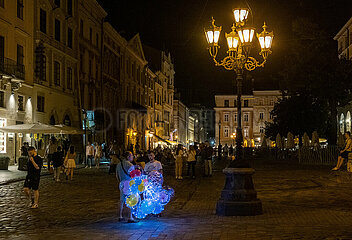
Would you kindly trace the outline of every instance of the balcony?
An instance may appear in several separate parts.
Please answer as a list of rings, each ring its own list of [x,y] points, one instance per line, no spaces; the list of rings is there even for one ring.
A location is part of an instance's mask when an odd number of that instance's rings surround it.
[[[21,64],[19,64],[15,61],[11,59],[4,57],[0,57],[0,74],[9,76],[10,77],[22,80],[26,79],[25,78],[25,66]]]

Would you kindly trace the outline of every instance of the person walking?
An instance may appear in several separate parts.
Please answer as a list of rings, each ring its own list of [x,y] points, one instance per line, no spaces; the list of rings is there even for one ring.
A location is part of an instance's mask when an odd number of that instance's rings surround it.
[[[49,144],[47,146],[45,153],[45,157],[47,160],[48,171],[50,172],[52,171],[51,167],[52,161],[52,157],[54,153],[57,149],[57,141],[55,137],[51,137],[50,141],[49,139]]]
[[[66,180],[71,179],[69,180],[73,180],[73,176],[74,168],[76,168],[76,164],[75,161],[76,155],[75,151],[74,146],[70,146],[70,147],[65,159],[65,168],[67,169],[66,172]]]
[[[59,147],[58,145],[57,149],[56,153],[55,151],[52,157],[53,162],[54,174],[54,180],[57,182],[61,181],[60,180],[60,174],[64,161],[64,154],[60,145]]]
[[[23,190],[28,199],[30,208],[34,209],[38,208],[39,204],[39,186],[41,169],[43,165],[43,158],[39,157],[34,147],[29,147],[28,149],[28,153],[29,159],[27,165],[27,175],[24,183],[24,187]],[[32,194],[31,190],[33,190],[34,196],[34,198],[32,198]]]
[[[196,153],[197,155],[195,148],[194,150],[194,146],[190,146],[190,148],[188,152],[187,161],[188,166],[187,171],[187,176],[190,176],[190,170],[192,167],[192,178],[195,178],[195,173],[196,157]]]
[[[95,143],[95,162],[96,168],[99,168],[100,162],[100,160],[102,156],[102,148],[100,144],[99,143]]]
[[[183,163],[183,157],[184,151],[183,153],[182,145],[179,145],[176,151],[175,167],[175,171],[176,179],[182,180],[183,179],[182,175]]]
[[[129,150],[122,155],[122,160],[117,164],[116,169],[116,177],[118,181],[120,188],[119,186],[120,192],[120,202],[119,221],[123,221],[124,220],[123,215],[123,210],[125,205],[125,201],[127,196],[128,195],[124,194],[123,189],[121,189],[121,182],[131,180],[131,178],[129,174],[128,175],[128,171],[133,164],[132,163],[133,159],[133,155]],[[129,216],[128,223],[135,223],[135,221],[132,215],[131,209],[127,207],[126,207],[129,212]]]
[[[93,159],[94,157],[94,148],[93,146],[89,141],[86,147],[86,155],[85,168],[88,168],[88,164],[91,169]]]
[[[212,176],[212,164],[213,148],[210,146],[208,141],[206,141],[203,150],[202,155],[205,162],[205,176]]]

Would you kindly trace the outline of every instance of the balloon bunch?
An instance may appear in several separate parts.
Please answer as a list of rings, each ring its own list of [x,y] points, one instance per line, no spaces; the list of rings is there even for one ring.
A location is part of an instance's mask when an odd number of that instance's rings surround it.
[[[126,206],[128,206],[131,210],[133,215],[137,218],[141,219],[145,218],[148,214],[160,214],[164,210],[164,206],[169,202],[171,198],[174,194],[174,190],[171,188],[162,186],[163,182],[163,177],[161,173],[157,171],[151,171],[147,176],[141,167],[137,165],[130,168],[128,172],[131,178],[131,180],[122,181],[120,184],[120,190],[127,196],[125,199]]]

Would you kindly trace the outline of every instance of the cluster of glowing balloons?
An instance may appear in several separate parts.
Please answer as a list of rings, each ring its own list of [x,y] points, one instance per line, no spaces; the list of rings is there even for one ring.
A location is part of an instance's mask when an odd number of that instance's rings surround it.
[[[169,187],[163,187],[163,177],[161,173],[157,171],[152,171],[147,174],[144,173],[143,169],[139,166],[132,166],[128,172],[131,178],[131,180],[122,181],[120,184],[120,190],[127,196],[125,199],[126,206],[128,206],[131,210],[133,215],[137,218],[141,219],[145,218],[148,214],[160,214],[164,210],[164,206],[169,202],[171,198],[174,194],[174,190]]]

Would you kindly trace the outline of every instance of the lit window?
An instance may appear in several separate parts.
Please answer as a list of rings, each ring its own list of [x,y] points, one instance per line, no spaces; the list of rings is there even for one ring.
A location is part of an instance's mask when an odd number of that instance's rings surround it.
[[[229,129],[230,128],[226,127],[224,129],[224,137],[229,137]]]
[[[244,130],[244,137],[248,137],[249,135],[249,131],[248,127],[245,127]]]

